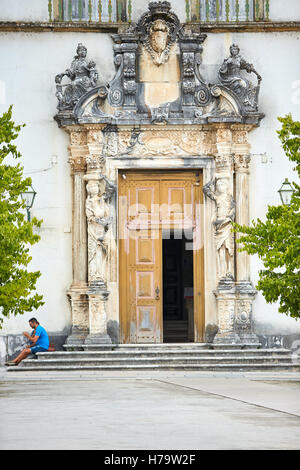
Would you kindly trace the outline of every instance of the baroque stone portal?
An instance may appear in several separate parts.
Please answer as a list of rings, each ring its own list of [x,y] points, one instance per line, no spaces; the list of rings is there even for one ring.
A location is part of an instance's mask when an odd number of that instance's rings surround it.
[[[252,330],[252,305],[255,293],[251,283],[248,255],[239,252],[231,228],[232,220],[244,225],[249,222],[249,173],[250,151],[247,134],[259,124],[264,115],[258,111],[259,89],[261,78],[252,65],[241,57],[239,47],[232,44],[229,57],[221,64],[216,64],[216,83],[208,84],[201,69],[203,48],[206,37],[199,28],[181,24],[168,2],[150,2],[148,9],[137,24],[121,26],[117,34],[112,35],[114,50],[115,76],[111,82],[97,84],[98,76],[97,69],[101,64],[101,58],[87,62],[87,49],[80,44],[70,69],[56,76],[58,109],[55,119],[70,135],[70,162],[73,185],[73,281],[68,293],[71,302],[73,329],[67,343],[76,344],[88,335],[87,345],[121,340],[119,309],[118,236],[119,230],[117,213],[121,203],[117,199],[118,174],[124,169],[153,170],[190,169],[202,171],[204,184],[204,199],[201,240],[203,238],[204,272],[205,323],[217,331],[216,341],[245,342],[257,342]],[[259,84],[254,85],[244,74],[255,73]],[[194,341],[203,341],[204,334],[196,331]],[[66,75],[71,81],[63,90],[62,79]]]

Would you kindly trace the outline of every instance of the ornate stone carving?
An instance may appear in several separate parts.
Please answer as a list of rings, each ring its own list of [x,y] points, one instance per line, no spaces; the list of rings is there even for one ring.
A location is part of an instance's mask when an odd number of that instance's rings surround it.
[[[228,178],[221,177],[206,184],[203,189],[204,193],[216,203],[216,216],[213,222],[215,229],[215,238],[217,253],[217,264],[219,280],[230,277],[233,278],[234,272],[234,267],[233,263],[234,257],[234,242],[233,235],[231,232],[232,225],[235,215],[235,202],[229,190],[229,182]]]
[[[62,111],[67,110],[72,110],[81,97],[88,91],[96,86],[98,79],[98,73],[96,69],[96,64],[92,61],[88,62],[86,59],[87,49],[84,45],[80,43],[77,48],[77,53],[69,69],[55,77],[56,87],[56,95],[58,99],[58,110]],[[68,77],[72,82],[63,86],[62,82],[64,76]]]
[[[218,173],[226,172],[224,171],[226,170],[230,171],[232,167],[233,159],[232,155],[221,154],[215,156],[216,170],[217,174]]]
[[[218,302],[219,306],[218,310],[219,316],[219,332],[229,332],[233,331],[234,326],[235,312],[235,304],[234,299],[228,299],[226,297],[222,298],[219,298]]]
[[[119,146],[118,131],[117,126],[111,125],[107,125],[103,130],[103,155],[112,156],[117,156],[119,152],[119,151],[118,144]]]
[[[68,292],[68,296],[70,301],[72,314],[72,328],[71,335],[68,337],[67,342],[68,345],[82,345],[85,339],[88,334],[89,324],[89,312],[88,297],[86,293],[86,290],[81,287],[76,287],[72,286]]]
[[[217,144],[218,143],[222,143],[231,144],[232,138],[232,133],[230,129],[221,127],[222,128],[217,128],[216,137]]]
[[[106,187],[107,183],[103,177],[99,180],[99,176],[94,176],[86,175],[87,187],[86,214],[88,225],[88,263],[89,281],[90,285],[97,285],[101,286],[106,284],[106,278],[107,268],[106,264],[107,260],[107,245],[106,234],[112,221],[109,208],[107,204],[108,197],[106,191]]]
[[[251,327],[252,325],[251,320],[252,304],[252,300],[238,300],[237,303],[236,313],[235,320],[235,330],[238,331],[247,332],[251,332]]]
[[[171,12],[171,7],[170,3],[166,1],[162,2],[150,2],[149,7],[149,11],[143,15],[138,24],[138,28],[142,33],[142,41],[143,45],[150,55],[155,65],[160,66],[168,61],[171,47],[176,42],[176,35],[179,28],[179,21],[176,15]]]
[[[101,130],[90,130],[87,134],[87,143],[92,144],[96,144],[101,145],[103,142],[103,135]]]
[[[102,169],[104,164],[105,164],[105,157],[102,155],[91,155],[89,154],[86,158],[86,162],[87,168],[89,171],[93,170],[100,170]]]
[[[250,155],[239,154],[235,154],[234,157],[235,170],[238,171],[243,171],[243,170],[247,171],[249,168],[249,166],[251,159]]]
[[[86,169],[87,165],[86,158],[83,156],[79,156],[75,157],[70,157],[68,161],[69,161],[71,168],[71,172],[74,173],[84,173]]]
[[[170,103],[168,103],[164,106],[163,106],[156,108],[151,108],[151,122],[159,124],[167,123],[169,119],[169,114],[170,110],[169,109]]]
[[[245,61],[240,55],[240,49],[238,45],[234,44],[230,47],[230,58],[225,59],[219,71],[219,78],[221,83],[236,93],[240,97],[245,108],[256,112],[258,108],[258,96],[260,87],[260,83],[262,79],[253,66],[253,65]],[[258,81],[258,85],[255,87],[250,81],[243,77],[241,71],[244,70],[249,73],[254,73],[257,77]]]
[[[167,122],[174,125],[185,124],[187,119],[189,124],[202,124],[212,122],[225,123],[223,122],[258,124],[263,116],[258,111],[258,97],[261,78],[252,65],[245,61],[240,55],[238,46],[232,45],[229,56],[221,66],[215,83],[208,83],[201,71],[203,44],[206,38],[199,28],[189,25],[181,25],[178,17],[171,9],[170,2],[149,2],[149,9],[141,17],[138,23],[126,27],[120,26],[118,34],[113,34],[114,46],[114,60],[116,67],[116,73],[111,83],[96,87],[98,76],[94,62],[86,61],[86,49],[81,43],[78,47],[78,52],[70,68],[63,73],[56,76],[58,104],[59,111],[55,118],[59,124],[66,126],[73,123],[90,123],[138,125],[155,123],[162,124]],[[258,85],[254,86],[249,80],[242,75],[244,71],[257,74]],[[61,80],[66,75],[72,83],[64,85]]]
[[[165,128],[163,129],[151,129],[147,130],[133,129],[132,131],[124,130],[119,130],[119,148],[118,155],[124,155],[128,154],[141,157],[158,156],[162,155],[167,156],[196,155],[211,155],[212,151],[212,135],[209,131],[198,129],[188,129],[184,128],[180,129]]]
[[[87,139],[86,132],[84,132],[79,130],[75,130],[70,132],[70,145],[73,146],[81,146],[86,144],[87,143]]]
[[[202,62],[202,53],[203,49],[202,44],[207,36],[203,34],[195,34],[188,30],[180,30],[179,38],[179,42],[182,55],[182,94],[184,113],[187,116],[198,117],[203,115],[203,110],[197,110],[197,106],[201,108],[207,106],[210,102],[212,98],[210,90],[204,79],[202,77],[200,71],[200,66]]]
[[[153,60],[154,64],[158,66],[165,63],[169,57],[170,50],[172,43],[170,35],[170,28],[164,20],[156,19],[151,25],[149,30],[149,34],[145,41],[144,46],[150,54]]]

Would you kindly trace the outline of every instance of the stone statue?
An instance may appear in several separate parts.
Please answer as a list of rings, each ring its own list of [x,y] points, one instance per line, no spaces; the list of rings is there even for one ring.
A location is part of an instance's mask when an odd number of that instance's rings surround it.
[[[105,190],[106,181],[103,179],[99,180],[93,179],[95,180],[90,179],[87,184],[86,214],[88,225],[88,254],[89,276],[89,282],[93,284],[105,285],[106,278],[107,241],[105,240],[106,234],[111,223],[110,212],[106,201],[107,201]]]
[[[221,177],[206,184],[203,189],[204,193],[216,203],[216,217],[213,223],[215,228],[215,237],[217,252],[218,269],[219,279],[229,278],[233,279],[233,266],[234,244],[233,234],[231,232],[232,225],[235,215],[235,205],[234,200],[229,191],[229,182],[227,177]]]
[[[72,110],[81,97],[88,91],[96,86],[98,79],[98,73],[96,69],[96,65],[94,61],[87,62],[86,57],[87,53],[87,49],[84,45],[80,43],[77,48],[77,54],[72,62],[71,67],[63,73],[56,75],[55,79],[57,91],[56,95],[58,99],[58,104],[57,108],[61,111],[66,110]],[[62,80],[65,75],[72,81],[68,84],[62,85]]]
[[[230,48],[230,58],[225,59],[219,71],[219,78],[222,84],[226,86],[235,92],[241,98],[244,105],[256,110],[258,105],[258,96],[260,85],[262,78],[253,67],[253,65],[245,61],[240,55],[240,49],[238,45],[232,44]],[[258,86],[255,87],[251,82],[243,77],[241,73],[242,70],[246,70],[246,72],[256,74],[258,81]]]

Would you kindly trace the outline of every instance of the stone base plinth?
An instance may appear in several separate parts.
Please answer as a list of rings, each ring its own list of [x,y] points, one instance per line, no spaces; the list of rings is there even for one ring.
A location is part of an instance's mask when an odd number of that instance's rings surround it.
[[[250,346],[254,348],[261,345],[257,336],[253,331],[252,310],[252,306],[256,291],[250,282],[234,282],[233,279],[227,278],[221,280],[215,293],[217,301],[218,313],[218,332],[213,341],[214,344],[237,344]]]
[[[104,334],[90,334],[86,337],[85,342],[86,345],[100,345],[104,344],[107,345],[112,344],[112,342],[110,337],[108,334],[102,333]]]
[[[241,340],[238,334],[233,332],[219,332],[214,338],[213,344],[241,344]]]
[[[67,339],[66,344],[71,345],[79,345],[83,344],[89,332],[89,309],[87,291],[87,285],[83,284],[73,284],[70,288],[68,292],[68,296],[70,301],[72,318],[72,326],[71,333]]]
[[[256,346],[257,348],[261,347],[261,344],[258,337],[255,333],[244,333],[240,332],[239,335],[240,339],[243,344],[249,344],[253,345],[254,349]]]
[[[80,330],[73,327],[72,330],[71,335],[67,338],[66,345],[70,345],[70,346],[74,345],[75,346],[84,344],[89,332],[88,330]]]

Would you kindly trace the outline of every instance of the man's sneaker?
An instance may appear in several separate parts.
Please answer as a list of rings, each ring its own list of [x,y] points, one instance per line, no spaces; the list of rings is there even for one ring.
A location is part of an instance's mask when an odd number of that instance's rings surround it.
[[[5,363],[5,366],[11,367],[12,366],[17,366],[17,363],[13,362],[14,361],[9,361]]]

